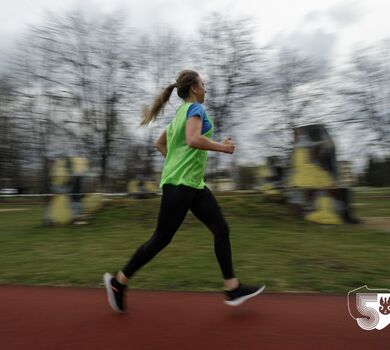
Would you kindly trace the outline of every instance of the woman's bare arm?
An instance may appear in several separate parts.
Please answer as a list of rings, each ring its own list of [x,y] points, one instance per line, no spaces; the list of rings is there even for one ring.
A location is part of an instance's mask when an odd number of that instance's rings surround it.
[[[166,136],[166,132],[164,129],[164,131],[157,140],[154,145],[164,157],[166,157],[167,151]]]
[[[192,117],[187,120],[186,131],[186,141],[189,147],[195,148],[203,150],[222,152],[231,154],[235,151],[235,146],[230,138],[226,138],[221,142],[216,142],[202,135],[201,136],[201,131],[202,123],[200,117]]]

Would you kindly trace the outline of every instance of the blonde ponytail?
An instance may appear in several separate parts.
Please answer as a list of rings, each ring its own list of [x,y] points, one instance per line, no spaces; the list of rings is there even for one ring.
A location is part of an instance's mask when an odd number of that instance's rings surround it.
[[[182,70],[178,75],[176,79],[176,83],[172,84],[167,87],[155,98],[151,107],[144,107],[142,114],[142,120],[140,124],[141,126],[148,125],[155,120],[157,116],[164,107],[168,101],[171,95],[174,88],[177,88],[177,92],[178,96],[184,100],[190,95],[190,90],[191,86],[197,84],[199,80],[199,75],[197,72],[190,70]]]
[[[156,119],[158,114],[162,111],[166,103],[168,102],[173,90],[177,85],[174,83],[165,88],[159,95],[155,98],[151,107],[144,107],[143,111],[142,112],[142,120],[140,124],[142,126],[148,125]]]

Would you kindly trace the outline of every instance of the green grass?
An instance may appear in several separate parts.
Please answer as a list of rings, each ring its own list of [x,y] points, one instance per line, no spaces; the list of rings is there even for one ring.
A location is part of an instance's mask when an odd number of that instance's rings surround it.
[[[353,196],[353,201],[356,212],[358,216],[371,217],[390,217],[390,188],[361,188],[354,190]]]
[[[365,284],[373,288],[390,288],[389,257],[390,234],[358,225],[323,226],[305,222],[293,216],[287,207],[277,204],[266,203],[261,196],[236,196],[232,197],[220,197],[219,201],[230,227],[234,262],[238,277],[247,283],[266,282],[269,291],[304,291],[342,293]],[[123,266],[134,250],[153,233],[160,199],[112,201],[110,205],[98,213],[91,224],[77,227],[41,227],[41,221],[43,209],[40,205],[1,204],[0,208],[25,208],[25,211],[0,212],[0,284],[21,284],[96,287],[101,285],[101,276],[104,271],[114,271]],[[196,291],[221,290],[221,274],[214,255],[212,236],[190,213],[187,218],[170,245],[132,279],[129,286],[139,289],[190,290]],[[355,201],[367,203],[356,208],[360,216],[390,216],[389,199],[378,200],[360,192]]]

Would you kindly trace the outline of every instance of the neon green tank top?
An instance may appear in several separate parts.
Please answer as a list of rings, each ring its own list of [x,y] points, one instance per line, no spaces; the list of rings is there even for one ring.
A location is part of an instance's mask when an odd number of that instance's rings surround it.
[[[207,151],[189,147],[186,142],[186,132],[187,112],[192,103],[184,103],[177,111],[174,120],[166,127],[167,153],[164,163],[160,184],[160,188],[165,184],[180,185],[184,185],[199,189],[203,189],[205,185],[204,180],[204,176],[206,168],[208,155]],[[213,127],[202,135],[210,138],[212,137]],[[206,115],[211,125],[212,122],[206,113]]]

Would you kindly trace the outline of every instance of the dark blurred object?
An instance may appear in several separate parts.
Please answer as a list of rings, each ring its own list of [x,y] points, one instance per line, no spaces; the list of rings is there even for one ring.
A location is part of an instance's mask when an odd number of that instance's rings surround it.
[[[266,165],[262,166],[259,173],[262,183],[261,190],[265,196],[269,201],[281,203],[285,202],[285,197],[283,192],[284,188],[284,182],[283,184],[285,173],[285,167],[283,166],[281,158],[277,156],[271,156],[267,158]]]
[[[294,128],[294,148],[292,154],[290,167],[286,190],[289,203],[293,204],[299,214],[307,220],[319,223],[326,224],[356,223],[359,221],[352,215],[351,200],[351,194],[349,188],[339,186],[338,181],[338,177],[335,147],[333,142],[324,125],[320,124],[314,124]]]
[[[360,184],[365,186],[384,187],[390,186],[390,156],[384,159],[380,159],[370,156],[368,163],[365,169],[364,173],[360,178]]]
[[[257,169],[256,167],[244,166],[237,166],[236,171],[236,182],[235,189],[238,190],[252,190],[256,185],[258,179],[257,178]]]

